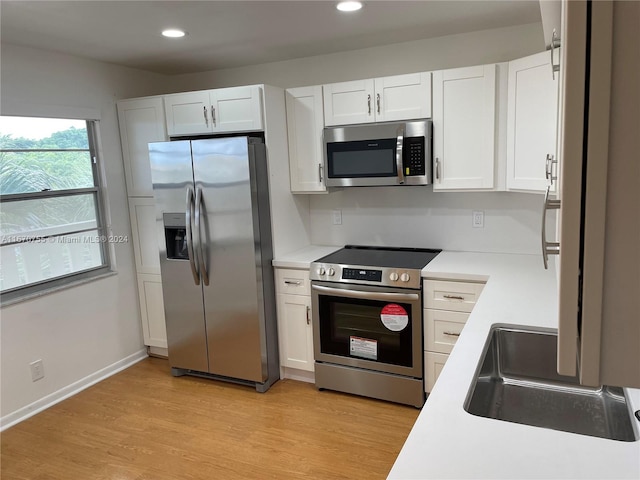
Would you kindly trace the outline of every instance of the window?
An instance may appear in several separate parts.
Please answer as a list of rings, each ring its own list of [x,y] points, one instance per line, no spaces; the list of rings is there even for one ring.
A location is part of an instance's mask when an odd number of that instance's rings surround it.
[[[109,264],[101,201],[96,138],[96,121],[0,116],[0,292],[3,302],[106,272]]]

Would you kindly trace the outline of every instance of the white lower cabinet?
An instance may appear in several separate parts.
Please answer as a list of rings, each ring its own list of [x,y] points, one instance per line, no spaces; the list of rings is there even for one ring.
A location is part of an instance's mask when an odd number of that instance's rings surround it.
[[[423,312],[424,326],[424,358],[425,392],[430,393],[456,342],[484,286],[484,283],[433,280],[424,280],[424,308]]]
[[[145,274],[138,274],[137,279],[144,340],[145,345],[153,347],[167,348],[167,339],[164,310],[161,275]]]
[[[300,380],[313,381],[312,373],[314,368],[313,334],[311,312],[311,303],[309,270],[285,269],[277,268],[275,272],[276,288],[276,299],[281,372],[281,377],[294,378]]]

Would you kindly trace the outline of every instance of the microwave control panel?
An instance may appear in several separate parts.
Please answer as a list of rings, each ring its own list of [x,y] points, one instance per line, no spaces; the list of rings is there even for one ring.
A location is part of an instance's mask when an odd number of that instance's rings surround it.
[[[425,137],[404,137],[404,152],[403,165],[404,163],[405,176],[420,176],[425,175]]]

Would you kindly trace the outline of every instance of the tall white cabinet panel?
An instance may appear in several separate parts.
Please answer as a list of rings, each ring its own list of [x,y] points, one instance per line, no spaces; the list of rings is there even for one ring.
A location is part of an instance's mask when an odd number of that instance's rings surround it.
[[[212,131],[212,122],[210,116],[210,102],[209,91],[200,91],[196,92],[183,93],[168,95],[164,97],[166,115],[167,131],[170,136],[179,135],[185,135],[205,133]]]
[[[375,121],[374,105],[374,79],[361,80],[323,85],[324,101],[325,125],[330,126],[351,124],[368,123]]]
[[[170,136],[174,136],[263,130],[263,112],[261,90],[260,86],[246,86],[166,95],[164,99],[166,114],[167,131]]]
[[[432,113],[431,98],[431,72],[419,73],[376,78],[374,83],[375,87],[375,105],[376,121],[380,122],[387,121],[393,121],[422,118],[430,118]]]
[[[556,155],[556,129],[558,102],[558,76],[552,77],[551,57],[547,51],[509,62],[508,81],[507,163],[507,189],[512,190],[545,191],[548,184],[545,173],[547,155]]]
[[[434,175],[434,190],[475,190],[492,189],[494,185],[495,146],[496,100],[496,64],[454,69],[434,72],[433,83]]]
[[[154,202],[154,198],[129,198],[129,205],[136,269],[138,273],[153,274],[160,275],[159,252],[158,242],[156,228],[156,219]]]
[[[166,327],[164,317],[164,309],[162,287],[160,275],[154,275],[138,274],[138,288],[140,303],[144,341],[145,345],[163,348],[167,348],[167,340]]]
[[[323,168],[323,145],[322,138],[324,124],[322,86],[311,86],[289,89],[285,93],[289,155],[290,177],[290,188],[292,193],[309,193],[326,192]]]
[[[120,101],[117,106],[123,155],[128,197],[148,197],[153,196],[151,177],[148,155],[148,142],[164,141],[166,137],[163,101],[161,97],[149,98]]]

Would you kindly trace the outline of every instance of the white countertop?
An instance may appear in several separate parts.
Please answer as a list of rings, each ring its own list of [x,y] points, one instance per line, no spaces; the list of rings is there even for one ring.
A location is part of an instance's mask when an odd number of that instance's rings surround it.
[[[273,259],[272,263],[273,267],[300,269],[310,269],[310,263],[322,257],[330,254],[342,248],[341,246],[310,245],[299,250],[283,255]]]
[[[441,252],[422,272],[423,278],[458,280],[488,280],[434,388],[420,414],[387,479],[496,478],[574,478],[579,479],[640,478],[640,442],[620,442],[478,417],[465,412],[463,406],[491,326],[497,323],[557,328],[556,274],[553,270],[544,271],[540,256],[457,252]],[[640,390],[628,390],[634,411],[640,408]]]

